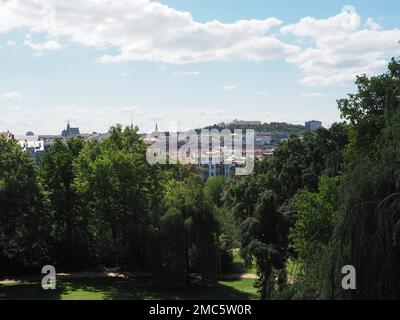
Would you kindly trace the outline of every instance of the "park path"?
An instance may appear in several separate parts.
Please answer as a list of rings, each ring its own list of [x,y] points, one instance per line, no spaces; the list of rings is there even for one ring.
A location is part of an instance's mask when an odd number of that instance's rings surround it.
[[[248,273],[241,274],[239,273],[235,273],[233,274],[226,274],[221,276],[220,279],[220,280],[224,280],[241,279],[258,279],[258,277],[256,274]]]

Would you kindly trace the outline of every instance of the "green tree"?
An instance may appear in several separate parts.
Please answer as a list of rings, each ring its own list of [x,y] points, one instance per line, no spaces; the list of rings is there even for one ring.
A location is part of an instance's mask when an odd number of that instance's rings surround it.
[[[0,138],[0,256],[0,273],[15,273],[26,268],[39,268],[46,259],[46,239],[49,231],[45,208],[45,201],[39,185],[36,179],[36,175],[32,160],[29,155],[22,150],[14,141],[10,141]]]
[[[232,180],[224,194],[224,199],[227,207],[231,210],[238,225],[241,247],[241,253],[248,265],[255,257],[259,279],[256,284],[261,294],[261,299],[271,298],[272,290],[276,281],[275,275],[278,275],[278,283],[282,282],[285,277],[284,265],[287,258],[287,234],[290,223],[288,216],[278,207],[282,202],[277,194],[267,188],[268,182],[267,176],[263,175],[256,175]]]
[[[218,176],[216,177],[210,177],[206,182],[204,186],[204,195],[208,202],[209,202],[215,206],[219,207],[219,208],[223,206],[222,194],[226,183],[226,178],[223,176]]]
[[[83,215],[80,209],[80,202],[77,194],[73,187],[74,177],[73,164],[74,160],[78,157],[84,145],[83,139],[79,138],[70,139],[65,143],[58,139],[54,144],[46,153],[40,164],[40,176],[47,196],[49,200],[49,208],[50,212],[52,229],[51,234],[51,240],[49,244],[50,250],[50,254],[56,264],[64,268],[83,268],[88,265],[89,261],[87,259],[89,255],[88,241],[87,237],[88,219]]]
[[[334,176],[340,172],[343,160],[343,152],[348,140],[348,126],[343,123],[334,125],[329,129],[322,129],[314,133],[305,134],[303,138],[292,136],[286,141],[280,144],[274,153],[274,159],[256,164],[255,175],[243,178],[239,177],[232,180],[225,191],[224,201],[227,207],[232,213],[239,227],[240,240],[242,253],[247,260],[256,259],[260,278],[258,285],[263,298],[271,298],[275,284],[279,284],[278,289],[286,280],[285,261],[294,254],[288,246],[288,230],[296,218],[295,211],[289,202],[292,198],[301,188],[307,188],[312,192],[317,192],[321,175]]]
[[[307,189],[300,189],[292,199],[290,204],[294,211],[296,220],[289,233],[290,244],[296,253],[295,258],[295,263],[300,267],[296,276],[295,282],[296,288],[295,298],[318,298],[322,296],[325,285],[324,280],[328,271],[326,264],[327,254],[331,249],[331,243],[339,217],[339,204],[338,190],[340,181],[339,177],[331,178],[325,176],[321,178],[318,192],[311,192]]]
[[[144,261],[146,242],[146,236],[152,208],[159,197],[160,188],[157,172],[157,166],[151,166],[146,160],[146,147],[136,128],[116,126],[110,129],[110,136],[102,143],[95,142],[87,144],[80,154],[74,165],[76,172],[75,186],[80,196],[86,204],[84,209],[91,218],[91,224],[93,239],[93,248],[97,260],[104,264],[123,268],[138,269],[144,269]]]
[[[161,270],[165,277],[179,281],[183,281],[183,276],[186,283],[190,283],[190,272],[199,272],[205,280],[215,280],[218,272],[218,255],[217,232],[218,226],[217,221],[214,216],[212,206],[205,200],[203,188],[203,184],[199,177],[191,177],[182,182],[178,181],[171,181],[167,184],[163,202],[164,211],[160,218],[160,229],[162,242],[162,251],[164,266]]]
[[[338,298],[361,299],[398,299],[400,295],[400,263],[399,254],[400,196],[399,156],[400,144],[400,63],[393,59],[389,65],[388,72],[374,77],[361,76],[357,80],[358,92],[338,102],[343,116],[352,123],[352,140],[346,151],[346,169],[340,191],[342,207],[341,219],[335,233],[334,248],[331,258],[332,269],[326,281],[330,284],[328,296]],[[341,267],[348,264],[354,265],[357,271],[357,290],[350,292],[343,291],[340,286]]]
[[[339,178],[334,178],[322,177],[320,183],[318,192],[314,193],[306,189],[301,190],[291,199],[291,204],[295,210],[296,220],[294,226],[291,230],[289,237],[293,247],[296,251],[300,260],[305,261],[317,250],[322,246],[328,244],[332,237],[334,229],[338,219],[338,199],[337,194]]]

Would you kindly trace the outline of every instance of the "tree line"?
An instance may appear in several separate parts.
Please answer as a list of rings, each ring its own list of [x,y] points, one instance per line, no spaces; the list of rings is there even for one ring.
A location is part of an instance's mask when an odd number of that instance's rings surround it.
[[[292,136],[275,150],[273,159],[256,163],[255,174],[244,177],[215,177],[203,182],[194,166],[180,165],[150,165],[146,160],[146,147],[136,128],[117,126],[111,128],[109,136],[103,141],[85,141],[79,138],[70,139],[65,143],[58,140],[46,153],[38,167],[34,167],[30,158],[15,142],[0,139],[0,274],[28,273],[39,269],[45,264],[52,264],[59,270],[78,270],[98,268],[114,268],[149,274],[152,281],[161,285],[190,283],[197,274],[203,282],[215,282],[220,274],[232,270],[232,250],[238,247],[247,264],[256,263],[259,278],[256,284],[263,299],[351,299],[400,298],[400,252],[399,247],[400,211],[400,154],[400,63],[393,58],[386,73],[375,77],[359,76],[356,81],[357,92],[337,101],[344,122],[301,136]],[[357,291],[345,291],[341,286],[341,268],[345,265],[354,265],[357,271]],[[295,275],[288,273],[288,263],[296,264],[298,271]]]
[[[33,166],[31,158],[13,141],[0,140],[0,273],[32,272],[45,264],[52,264],[59,270],[78,270],[94,268],[111,268],[152,273],[155,280],[173,282],[190,281],[190,273],[197,273],[209,281],[216,279],[220,266],[218,241],[219,229],[211,199],[207,201],[205,194],[207,184],[203,183],[193,167],[180,166],[151,166],[146,160],[146,147],[136,128],[116,126],[110,129],[110,136],[103,142],[86,142],[80,138],[69,139],[66,143],[59,140],[48,150],[37,168]]]

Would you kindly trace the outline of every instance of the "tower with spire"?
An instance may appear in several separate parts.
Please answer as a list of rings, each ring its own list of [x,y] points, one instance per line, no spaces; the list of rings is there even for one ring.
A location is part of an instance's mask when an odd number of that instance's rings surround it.
[[[65,130],[62,130],[61,136],[65,138],[69,138],[78,136],[80,135],[80,131],[78,127],[75,128],[70,126],[70,122],[68,119],[67,124],[67,126]]]
[[[158,139],[160,135],[158,128],[158,123],[156,122],[155,126],[155,130],[151,133],[151,137],[155,139]]]

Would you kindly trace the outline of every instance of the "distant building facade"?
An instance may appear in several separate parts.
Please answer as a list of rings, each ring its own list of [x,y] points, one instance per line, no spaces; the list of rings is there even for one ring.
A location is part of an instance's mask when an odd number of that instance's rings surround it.
[[[61,136],[64,138],[69,138],[76,137],[80,135],[80,131],[78,127],[71,127],[69,121],[68,121],[66,129],[62,131]]]
[[[312,120],[305,123],[305,127],[306,131],[313,132],[317,131],[318,129],[322,128],[322,122],[320,121]]]

